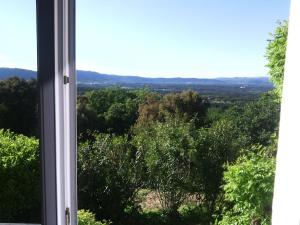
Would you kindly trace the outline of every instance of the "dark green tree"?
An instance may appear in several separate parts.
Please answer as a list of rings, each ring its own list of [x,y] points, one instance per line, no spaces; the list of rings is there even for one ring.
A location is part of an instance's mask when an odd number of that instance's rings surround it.
[[[12,77],[5,80],[0,80],[0,128],[9,129],[14,132],[31,136],[33,135],[38,136],[38,99],[37,84],[36,80],[26,80],[16,77]]]
[[[99,127],[103,127],[105,126],[104,121],[104,119],[100,120],[98,119],[96,111],[91,105],[88,98],[83,95],[81,95],[77,97],[77,131],[79,140],[86,140],[92,137],[93,131],[97,130]]]
[[[132,91],[119,88],[107,88],[105,89],[95,90],[87,92],[83,95],[78,97],[78,129],[80,133],[84,133],[88,131],[97,131],[107,133],[125,134],[136,121],[138,117],[138,108],[140,103],[145,99],[148,92],[147,90],[136,90]]]
[[[231,132],[235,134],[237,143],[238,141],[241,148],[246,148],[254,144],[260,144],[266,146],[271,144],[273,134],[278,131],[280,109],[280,105],[275,94],[271,93],[267,93],[262,95],[258,100],[252,101],[245,105],[239,106],[238,105],[234,106],[225,113],[225,118],[232,122],[234,125],[233,129]]]

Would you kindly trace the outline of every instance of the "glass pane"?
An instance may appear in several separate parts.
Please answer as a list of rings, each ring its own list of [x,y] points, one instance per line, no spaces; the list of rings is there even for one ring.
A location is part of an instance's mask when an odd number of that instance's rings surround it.
[[[0,1],[0,25],[1,29],[0,42],[0,185],[0,223],[41,223],[41,201],[39,149],[38,98],[36,75],[36,11],[35,0],[21,1],[14,1]]]
[[[209,1],[178,1],[144,0],[87,1],[77,0],[77,74],[78,96],[77,100],[78,122],[78,187],[79,221],[83,221],[88,214],[91,220],[109,221],[115,224],[220,224],[270,224],[271,209],[280,106],[281,87],[285,57],[289,0],[270,2],[256,0],[252,1],[215,0]]]

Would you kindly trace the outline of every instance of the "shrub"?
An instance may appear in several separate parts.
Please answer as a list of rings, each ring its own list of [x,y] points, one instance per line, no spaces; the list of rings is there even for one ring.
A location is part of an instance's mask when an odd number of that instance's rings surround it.
[[[178,216],[177,210],[187,195],[186,188],[189,184],[191,171],[190,168],[191,160],[190,156],[194,149],[194,139],[193,135],[194,129],[190,123],[184,122],[178,119],[170,119],[164,123],[156,122],[147,128],[138,130],[134,140],[136,146],[141,155],[145,155],[145,160],[149,182],[149,186],[157,191],[162,207],[171,215]]]
[[[79,210],[77,214],[78,216],[78,225],[109,225],[112,223],[106,220],[101,222],[100,221],[96,221],[95,216],[94,214],[87,210]]]
[[[143,170],[140,166],[140,161],[137,157],[136,152],[132,145],[129,142],[127,137],[119,137],[106,134],[99,134],[94,136],[95,141],[90,141],[80,144],[78,151],[78,196],[79,208],[84,208],[96,213],[96,219],[107,219],[111,220],[115,223],[122,221],[126,216],[125,209],[129,206],[134,205],[135,197],[141,185],[141,179],[138,174],[143,174]]]
[[[234,160],[236,156],[236,147],[234,143],[234,137],[231,131],[233,126],[231,121],[221,120],[214,122],[210,128],[202,128],[198,130],[198,134],[196,137],[196,149],[193,153],[192,157],[193,167],[192,171],[193,177],[191,184],[190,192],[196,193],[199,201],[208,211],[212,215],[215,209],[221,190],[220,186],[221,186],[223,177],[224,169],[223,165]]]
[[[7,222],[5,221],[14,222],[40,222],[40,216],[41,212],[40,207],[40,197],[41,193],[40,184],[39,161],[38,157],[39,147],[37,139],[27,137],[22,135],[17,135],[9,131],[0,130],[0,207],[0,221]]]
[[[275,159],[262,153],[252,154],[248,157],[244,156],[238,159],[236,163],[227,167],[227,170],[224,175],[224,179],[225,185],[224,184],[225,199],[228,204],[223,211],[223,219],[217,224],[221,225],[242,224],[259,224],[263,225],[270,224],[270,219],[272,198],[275,167]],[[262,149],[265,153],[266,150]]]

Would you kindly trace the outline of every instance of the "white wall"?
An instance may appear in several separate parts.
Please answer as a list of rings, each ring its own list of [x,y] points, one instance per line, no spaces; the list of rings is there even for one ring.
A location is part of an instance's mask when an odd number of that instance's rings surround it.
[[[279,136],[279,143],[278,148],[274,194],[273,201],[272,224],[275,225],[300,225],[300,130],[299,132],[300,124],[300,0],[291,0],[291,7],[289,23],[289,28],[287,54],[286,61],[282,103]]]

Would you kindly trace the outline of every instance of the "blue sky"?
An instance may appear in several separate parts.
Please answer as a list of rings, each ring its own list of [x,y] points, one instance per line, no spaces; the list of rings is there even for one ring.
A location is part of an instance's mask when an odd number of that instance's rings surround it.
[[[125,0],[77,0],[77,65],[78,69],[92,70],[104,73],[124,75],[137,75],[155,77],[172,77],[177,76],[188,77],[267,76],[264,54],[269,34],[276,26],[276,20],[288,19],[290,0]],[[35,0],[0,0],[0,25],[1,29],[0,42],[0,66],[36,69],[36,63]]]

